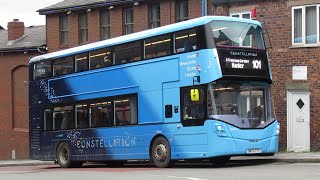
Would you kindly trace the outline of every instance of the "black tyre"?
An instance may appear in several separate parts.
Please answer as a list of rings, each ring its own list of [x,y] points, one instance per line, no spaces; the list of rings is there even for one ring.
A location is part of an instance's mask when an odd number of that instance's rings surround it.
[[[215,165],[220,166],[224,166],[228,161],[229,163],[230,157],[231,156],[222,156],[218,157],[215,157],[210,159],[210,162],[214,164]]]
[[[70,167],[77,168],[83,167],[81,166],[85,163],[81,161],[72,161]]]
[[[164,168],[168,167],[172,165],[171,158],[171,150],[170,145],[165,137],[159,137],[157,138],[156,138],[152,145],[151,154],[151,159],[155,166],[159,168]]]
[[[76,161],[72,162],[70,159],[70,149],[68,145],[64,142],[61,142],[63,143],[60,143],[57,149],[56,158],[57,156],[57,161],[61,168],[79,167],[81,167],[83,163],[84,162]]]
[[[126,161],[107,161],[105,162],[108,166],[113,167],[121,167],[126,163],[128,162]]]

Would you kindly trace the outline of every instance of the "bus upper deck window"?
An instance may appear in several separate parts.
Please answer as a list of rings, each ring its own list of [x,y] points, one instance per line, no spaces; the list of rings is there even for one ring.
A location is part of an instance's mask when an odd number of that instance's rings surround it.
[[[76,55],[75,58],[75,72],[80,72],[88,70],[88,55],[87,53],[83,53],[83,54]]]
[[[168,34],[160,36],[150,38],[145,40],[144,49],[145,47],[145,59],[155,58],[157,57],[166,56],[171,54],[171,44],[172,40],[170,35]]]
[[[199,49],[198,48],[198,45],[197,34],[195,29],[192,29],[188,30],[175,33],[175,52],[177,53],[188,52]]]
[[[73,57],[66,57],[62,59],[58,59],[54,62],[53,67],[53,76],[59,76],[72,73],[74,72],[73,63]]]
[[[123,44],[116,47],[115,48],[114,53],[115,61],[115,65],[128,63],[141,60],[141,50],[140,41],[135,41],[137,42]]]
[[[94,69],[106,67],[113,65],[113,61],[112,52],[110,49],[111,48],[103,48],[105,49],[101,49],[90,52],[89,61],[90,61],[89,64],[90,69]]]

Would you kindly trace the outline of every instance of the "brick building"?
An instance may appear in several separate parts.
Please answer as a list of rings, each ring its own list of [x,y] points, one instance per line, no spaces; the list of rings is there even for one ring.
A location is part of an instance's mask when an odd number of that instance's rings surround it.
[[[45,8],[38,10],[39,14],[46,15],[47,29],[47,45],[50,52],[56,51],[62,49],[76,46],[109,38],[120,36],[128,33],[142,31],[154,27],[162,26],[174,23],[180,21],[195,18],[201,16],[201,0],[166,1],[144,1],[122,0],[118,1],[106,0],[96,0],[80,1],[66,0]]]
[[[28,107],[28,64],[30,56],[35,56],[42,53],[44,47],[45,50],[45,26],[24,27],[24,23],[16,19],[13,21],[8,23],[8,30],[0,29],[0,84],[1,82],[0,91],[0,139],[1,143],[0,150],[0,159],[25,159],[29,158],[28,137],[29,130]]]
[[[265,38],[273,73],[273,93],[276,118],[281,122],[280,148],[284,150],[303,151],[320,150],[320,118],[317,110],[320,105],[320,100],[317,96],[320,92],[319,76],[320,64],[317,60],[319,56],[319,4],[314,0],[267,0],[263,1],[255,0],[211,0],[207,1],[201,0],[180,0],[174,1],[164,0],[160,1],[142,0],[137,1],[127,0],[114,1],[110,0],[92,0],[82,1],[67,0],[39,10],[40,15],[46,15],[47,23],[47,46],[51,52],[122,35],[198,17],[202,15],[203,7],[209,15],[222,15],[243,18],[255,18],[264,24]],[[205,1],[207,6],[202,7]]]

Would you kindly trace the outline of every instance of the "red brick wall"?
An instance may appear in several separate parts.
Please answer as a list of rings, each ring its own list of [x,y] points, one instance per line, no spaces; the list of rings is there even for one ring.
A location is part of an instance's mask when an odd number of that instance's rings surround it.
[[[46,41],[48,49],[49,52],[53,52],[62,49],[60,46],[60,41],[59,36],[60,38],[59,31],[59,15],[47,15],[46,18]]]
[[[0,58],[0,62],[5,66],[0,66],[0,82],[4,85],[0,86],[0,100],[1,98],[0,105],[0,128],[0,140],[1,142],[5,142],[0,147],[0,155],[1,159],[9,159],[11,156],[11,147],[12,143],[11,139],[12,135],[12,122],[13,124],[12,116],[12,112],[11,85],[10,87],[11,81],[11,69],[13,69],[17,63],[17,59],[11,56],[5,56],[1,55]]]
[[[68,16],[69,30],[68,41],[69,47],[74,47],[78,45],[79,45],[79,33],[78,18],[78,14],[75,12],[74,12]],[[90,36],[92,36],[91,34]]]
[[[202,15],[202,0],[190,0],[188,1],[189,15],[189,19],[193,19],[199,17],[203,16]]]
[[[116,7],[116,8],[111,10],[110,13],[110,17],[111,23],[110,21],[111,31],[111,37],[115,37],[120,36],[123,34],[123,22],[122,24],[123,18],[123,11],[121,7]]]
[[[160,20],[161,18],[160,24],[161,26],[168,25],[174,22],[175,22],[174,18],[173,19],[174,20],[171,19],[172,15],[172,13],[169,12],[175,11],[175,7],[173,3],[170,2],[172,1],[163,1],[162,3],[161,1],[160,8]],[[173,17],[176,15],[173,12]]]
[[[225,4],[221,5],[213,5],[211,9],[211,11],[208,11],[208,15],[214,15],[225,16],[229,16],[229,5]]]
[[[100,9],[92,9],[88,14],[88,41],[89,43],[93,42],[100,41]]]
[[[148,8],[149,10],[148,5],[147,3],[139,3],[141,4],[137,6],[133,6],[134,20],[134,32],[137,32],[142,31],[148,29],[148,24],[149,20],[148,15],[149,17]]]
[[[15,150],[15,157],[18,159],[29,159],[29,139],[28,141],[29,133],[28,96],[28,68],[29,56],[33,56],[36,54],[25,54],[22,52],[18,53],[0,53],[0,61],[2,65],[0,67],[0,82],[3,86],[0,86],[0,138],[1,145],[0,148],[0,159],[12,159],[12,150]]]

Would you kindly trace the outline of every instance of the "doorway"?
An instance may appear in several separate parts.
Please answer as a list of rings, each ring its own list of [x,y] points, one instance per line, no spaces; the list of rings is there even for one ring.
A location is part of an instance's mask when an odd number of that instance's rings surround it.
[[[305,151],[310,151],[310,92],[303,90],[288,90],[287,93],[287,140],[288,144],[287,149],[289,151],[294,151],[298,152]]]

